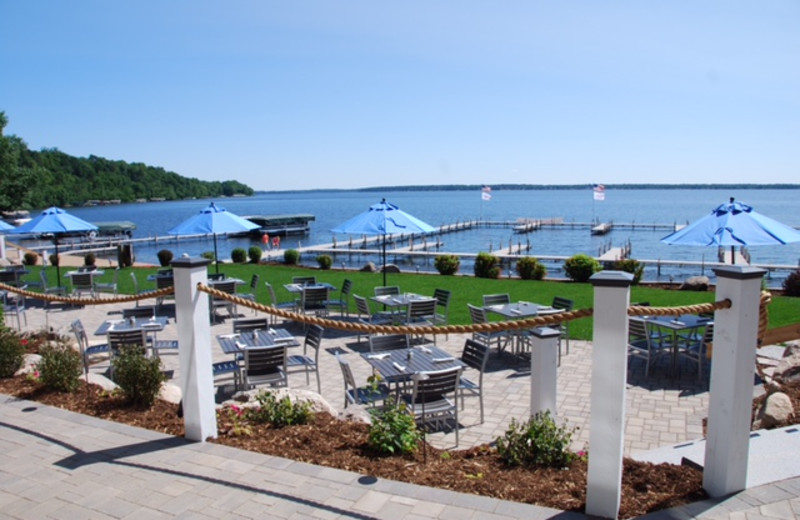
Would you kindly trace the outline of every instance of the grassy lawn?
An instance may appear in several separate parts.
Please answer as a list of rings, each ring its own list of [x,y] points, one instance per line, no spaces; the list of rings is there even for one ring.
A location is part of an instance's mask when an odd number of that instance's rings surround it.
[[[391,274],[387,275],[387,285],[398,285],[401,291],[432,295],[436,287],[452,291],[450,307],[450,324],[470,324],[467,303],[481,305],[483,294],[508,293],[513,301],[523,300],[549,305],[555,295],[573,300],[577,309],[593,307],[593,290],[591,284],[553,281],[527,281],[503,278],[496,280],[477,278],[470,276],[443,276],[436,274]],[[383,285],[383,275],[379,273],[312,269],[279,265],[227,264],[220,266],[220,271],[232,277],[240,278],[249,284],[252,274],[259,274],[261,280],[258,291],[258,303],[269,304],[269,297],[262,283],[268,281],[274,286],[278,300],[287,300],[292,297],[282,285],[290,283],[293,276],[316,275],[318,280],[328,282],[339,288],[346,277],[353,281],[353,294],[369,297],[373,295],[373,287]],[[676,306],[710,302],[714,301],[714,292],[701,293],[671,290],[640,286],[633,286],[631,296],[631,302],[648,302],[654,306]],[[800,322],[800,298],[776,296],[769,307],[770,329]],[[156,272],[157,268],[144,268],[134,267],[121,270],[118,282],[119,292],[123,294],[133,294],[133,284],[130,273],[136,273],[140,290],[155,289],[155,282],[147,282],[147,276]],[[570,323],[571,338],[586,339],[591,338],[592,318],[585,318]],[[33,267],[26,280],[38,282],[40,267]],[[55,285],[55,267],[47,267],[49,285]],[[98,281],[111,281],[112,270],[107,271]],[[71,268],[63,268],[62,273],[62,284],[69,286],[69,280],[63,275]],[[243,285],[239,291],[249,292],[249,285]],[[351,300],[351,312],[355,308]]]

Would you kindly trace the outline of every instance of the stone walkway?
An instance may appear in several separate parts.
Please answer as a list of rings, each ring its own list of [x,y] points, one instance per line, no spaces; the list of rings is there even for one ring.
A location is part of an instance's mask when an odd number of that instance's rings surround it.
[[[375,481],[358,475],[230,449],[208,443],[194,444],[162,435],[7,398],[0,410],[4,432],[0,437],[0,478],[5,483],[0,494],[0,514],[13,518],[156,518],[161,516],[193,518],[250,518],[264,515],[267,507],[271,518],[545,518],[562,512],[386,481]],[[692,370],[686,368],[674,380],[667,377],[663,366],[645,379],[640,366],[634,364],[629,379],[625,450],[630,455],[701,437],[707,399],[706,382],[698,382]],[[529,410],[529,372],[508,355],[492,355],[486,378],[486,422],[480,425],[477,398],[469,398],[460,418],[460,448],[491,441],[503,433],[512,418],[525,418]],[[797,515],[800,480],[795,478],[744,492],[721,502],[713,501],[655,515],[669,517],[746,518],[779,517],[790,510]],[[590,343],[574,341],[559,370],[558,417],[579,428],[575,436],[576,448],[587,443],[591,350]],[[365,381],[369,367],[357,354],[368,348],[365,340],[360,346],[355,337],[326,330],[320,364],[323,396],[335,407],[342,408],[343,383],[333,352],[349,356],[358,381]],[[95,342],[103,339],[91,335],[104,319],[120,317],[121,305],[106,305],[52,310],[29,309],[28,328],[34,330],[47,326],[67,335],[70,321],[80,318]],[[458,356],[465,337],[454,335],[439,338],[439,346]],[[428,435],[431,442],[440,447],[454,447],[453,432]],[[161,356],[166,368],[179,375],[176,353]],[[231,332],[229,319],[213,325],[213,335]],[[292,375],[289,386],[307,389],[303,375]],[[158,339],[175,339],[176,330],[172,323]],[[108,363],[102,360],[92,370],[104,371]],[[214,360],[226,359],[217,347]],[[301,327],[290,329],[301,339]],[[249,308],[239,311],[250,316]]]

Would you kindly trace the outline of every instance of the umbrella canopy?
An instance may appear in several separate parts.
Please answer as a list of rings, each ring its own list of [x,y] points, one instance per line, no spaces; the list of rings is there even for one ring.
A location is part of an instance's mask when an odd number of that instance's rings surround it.
[[[234,233],[240,233],[260,228],[260,226],[228,211],[212,202],[205,208],[198,213],[168,231],[168,234],[179,235],[213,234],[216,272],[219,272],[217,249],[217,234]]]
[[[14,226],[13,226],[9,224],[4,221],[0,220],[0,233],[14,229]]]
[[[383,198],[380,203],[370,206],[368,210],[356,216],[333,229],[331,229],[335,233],[377,235],[383,235],[383,266],[384,286],[386,283],[386,235],[400,233],[428,233],[436,231],[434,227],[399,209],[396,205],[389,203]]]
[[[682,229],[675,232],[661,239],[665,244],[705,246],[731,246],[733,259],[733,248],[738,245],[746,246],[776,245],[800,241],[800,231],[754,211],[752,207],[731,197],[730,202],[721,205],[716,208],[708,215]]]
[[[21,225],[11,230],[10,233],[15,234],[52,234],[54,238],[55,253],[58,257],[58,237],[63,234],[72,233],[96,231],[98,227],[73,215],[58,207],[50,207],[42,212],[40,215]],[[60,269],[57,263],[57,281],[60,286]]]

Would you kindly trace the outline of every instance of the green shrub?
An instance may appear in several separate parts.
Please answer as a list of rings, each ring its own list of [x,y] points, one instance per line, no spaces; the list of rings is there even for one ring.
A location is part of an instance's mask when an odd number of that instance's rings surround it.
[[[497,448],[499,456],[508,464],[514,466],[533,466],[538,465],[559,468],[568,467],[578,456],[570,450],[571,439],[575,429],[568,429],[564,426],[558,426],[548,411],[538,413],[523,423],[519,423],[513,418],[503,437],[497,438]]]
[[[121,349],[119,353],[113,360],[113,372],[114,380],[119,386],[127,402],[136,407],[149,408],[154,402],[166,377],[161,371],[161,360],[157,357],[146,358],[144,347],[136,346],[129,346]]]
[[[311,409],[311,404],[306,401],[300,401],[293,403],[291,399],[287,396],[281,399],[277,399],[274,393],[262,391],[255,397],[260,406],[248,409],[248,418],[254,422],[259,423],[268,423],[274,428],[279,428],[290,425],[301,424],[305,424],[312,420],[314,415]]]
[[[402,454],[411,453],[417,450],[421,436],[416,427],[415,419],[407,411],[405,402],[396,407],[390,398],[383,409],[378,409],[373,415],[368,435],[368,446],[382,454]]]
[[[213,251],[206,251],[200,254],[201,257],[211,261],[214,262],[215,260],[215,255]]]
[[[517,260],[516,269],[519,277],[524,280],[541,280],[545,277],[547,272],[545,266],[535,258],[531,257],[524,257]]]
[[[94,253],[90,252],[84,255],[84,265],[87,266],[94,266],[96,263],[96,257]]]
[[[263,253],[262,249],[258,246],[253,246],[249,247],[248,252],[248,256],[250,263],[256,264],[260,263]]]
[[[0,325],[0,378],[8,378],[13,377],[17,370],[19,370],[22,366],[26,350],[25,341],[20,338],[15,332]]]
[[[287,249],[284,253],[284,263],[288,265],[297,265],[299,261],[300,255],[299,251],[292,249]]]
[[[476,258],[474,268],[474,273],[477,278],[484,278],[497,279],[500,275],[501,270],[499,264],[499,258],[486,252],[480,252]]]
[[[58,254],[52,253],[48,257],[50,265],[55,266],[59,266],[60,259]]]
[[[595,273],[601,270],[600,264],[593,258],[585,254],[576,254],[565,261],[564,267],[567,275],[575,282],[586,282]]]
[[[59,392],[73,392],[77,390],[80,384],[79,378],[82,373],[82,359],[80,353],[73,348],[62,338],[46,345],[40,350],[41,360],[37,367],[39,374],[39,379],[47,388]]]
[[[39,255],[35,253],[29,251],[24,254],[23,259],[23,264],[27,266],[33,266],[37,264],[38,262]]]
[[[332,257],[326,254],[321,254],[316,259],[319,265],[320,269],[325,270],[329,270],[331,267],[333,262]]]
[[[162,249],[157,252],[157,256],[161,267],[165,267],[169,266],[174,256],[172,251],[166,249]]]
[[[795,297],[800,296],[800,268],[787,276],[782,285],[783,291],[785,296],[791,296]]]
[[[438,272],[442,275],[453,275],[457,273],[460,267],[460,258],[456,255],[448,254],[446,255],[440,255],[436,256],[434,264]]]
[[[632,283],[635,285],[639,284],[642,278],[644,271],[644,265],[634,259],[625,259],[621,260],[618,260],[610,264],[610,269],[629,273],[633,275],[633,279]]]
[[[233,262],[238,264],[245,263],[248,257],[247,251],[243,248],[234,248],[231,252],[231,258]]]

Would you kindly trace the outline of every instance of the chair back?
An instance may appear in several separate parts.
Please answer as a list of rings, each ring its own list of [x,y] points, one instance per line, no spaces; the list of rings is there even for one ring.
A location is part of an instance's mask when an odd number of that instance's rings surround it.
[[[139,294],[139,289],[138,280],[136,276],[135,272],[131,272],[130,275],[132,280],[134,291],[135,294]]]
[[[287,347],[284,343],[273,346],[268,346],[250,347],[243,349],[244,355],[244,376],[247,382],[251,384],[257,383],[260,378],[274,377],[278,373],[285,371],[287,360]]]
[[[305,311],[315,311],[324,310],[326,307],[325,302],[328,298],[328,289],[324,287],[304,287],[302,291],[301,302],[301,308]]]
[[[483,308],[479,307],[473,305],[468,303],[468,307],[470,315],[471,320],[473,324],[478,324],[487,323],[488,321],[486,314],[486,312]]]
[[[254,294],[255,295],[257,290],[260,278],[261,277],[257,274],[253,274],[250,282],[249,287],[253,295]]]
[[[269,328],[268,318],[246,318],[244,319],[234,319],[232,325],[234,334],[259,330],[268,330]]]
[[[336,358],[339,364],[340,370],[341,370],[345,386],[345,392],[350,388],[355,389],[357,388],[354,376],[349,362],[338,354],[336,354]]]
[[[356,308],[359,315],[369,320],[372,314],[367,299],[361,296],[354,294],[353,298],[356,304]]]
[[[137,318],[151,318],[156,316],[156,311],[155,306],[150,305],[146,306],[142,306],[130,308],[123,309],[122,314],[124,318],[136,317]]]
[[[93,289],[92,279],[92,275],[88,272],[80,272],[72,275],[72,284],[74,290],[82,290]]]
[[[406,319],[408,324],[421,321],[434,318],[437,302],[434,298],[429,299],[411,300],[407,308],[407,312]]]
[[[317,284],[315,276],[297,276],[292,278],[292,282],[296,284],[307,285],[313,285]]]
[[[552,301],[551,306],[555,309],[559,309],[568,311],[572,310],[574,306],[574,302],[573,300],[555,296]]]
[[[400,349],[406,349],[410,347],[408,335],[404,334],[389,334],[387,335],[370,335],[369,338],[370,351],[374,353],[377,352]]]
[[[466,339],[460,360],[468,366],[483,373],[485,370],[489,355],[490,349],[488,345],[485,345],[472,339]]]
[[[174,287],[174,276],[164,276],[160,275],[156,277],[156,283],[157,289],[161,289],[170,287]]]
[[[208,280],[211,281],[219,281],[223,280],[228,276],[224,273],[211,273],[207,275]]]
[[[413,401],[415,404],[435,402],[445,399],[448,394],[455,394],[458,384],[462,369],[460,366],[433,372],[421,372],[413,375]]]
[[[714,329],[714,322],[707,324],[703,336],[703,343],[706,345],[713,343]]]
[[[315,352],[315,358],[319,351],[319,350],[324,332],[324,328],[315,324],[309,325],[309,326],[305,336],[304,345],[304,353],[307,352],[308,347],[311,347]]]
[[[506,294],[491,294],[483,296],[483,306],[500,305],[510,304],[510,298],[509,294],[505,293]]]
[[[80,319],[76,319],[71,323],[70,327],[76,338],[77,343],[82,355],[88,344],[88,337],[86,333],[85,329]]]
[[[376,286],[374,289],[374,296],[398,295],[400,294],[400,290],[399,286]]]
[[[434,290],[433,298],[437,300],[437,306],[444,308],[443,312],[446,314],[449,307],[450,300],[452,295],[451,291],[439,288]]]
[[[236,285],[235,281],[231,280],[226,280],[224,281],[218,281],[211,284],[210,283],[211,287],[219,291],[224,292],[228,294],[235,294]]]
[[[629,346],[641,350],[649,350],[651,338],[648,323],[640,319],[629,318],[629,324],[628,342]]]
[[[346,300],[348,296],[349,296],[352,289],[353,282],[349,279],[345,279],[342,286],[340,293],[341,297],[342,300]]]
[[[118,355],[122,348],[127,348],[140,347],[145,350],[147,343],[147,332],[143,329],[132,329],[134,330],[112,331],[107,332],[109,347],[113,355]]]
[[[277,300],[273,286],[268,282],[265,282],[265,285],[268,291],[269,296],[272,304],[275,305],[277,304]]]
[[[0,273],[0,282],[1,282],[7,285],[14,286],[18,285],[18,274],[12,270],[2,270]],[[41,271],[42,274],[45,271]]]
[[[39,272],[42,289],[43,292],[46,292],[49,286],[48,285],[46,273],[44,269],[43,269]]]

